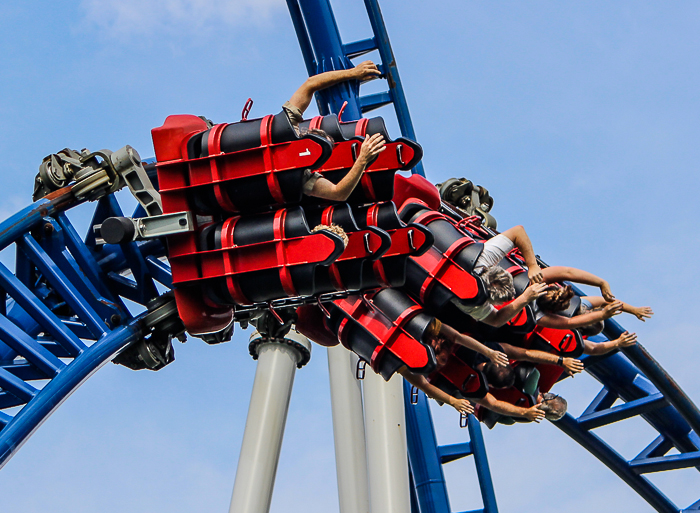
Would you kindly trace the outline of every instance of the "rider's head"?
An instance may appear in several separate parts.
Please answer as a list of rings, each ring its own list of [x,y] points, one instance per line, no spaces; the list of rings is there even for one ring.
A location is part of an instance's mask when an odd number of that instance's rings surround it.
[[[496,304],[501,304],[514,298],[515,296],[515,290],[511,274],[499,266],[495,266],[485,269],[480,275],[481,279],[483,280],[491,303]]]

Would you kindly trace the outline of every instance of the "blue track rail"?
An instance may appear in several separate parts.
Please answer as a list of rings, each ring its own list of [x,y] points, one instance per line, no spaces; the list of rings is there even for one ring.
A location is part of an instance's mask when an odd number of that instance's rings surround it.
[[[315,94],[320,114],[339,113],[344,103],[348,102],[343,114],[344,120],[355,120],[360,118],[366,113],[386,105],[393,104],[402,135],[412,140],[416,138],[406,99],[382,14],[377,0],[364,0],[373,35],[365,39],[343,44],[329,0],[286,0],[309,76],[327,71],[353,68],[352,59],[377,50],[381,60],[377,64],[388,86],[387,91],[361,96],[358,83],[342,83]],[[411,172],[426,176],[420,161]]]
[[[470,513],[497,513],[498,509],[484,442],[480,424],[474,416],[470,415],[467,420],[469,440],[458,444],[442,445],[438,444],[428,400],[424,393],[415,391],[408,383],[404,381],[404,396],[406,416],[407,442],[412,485],[415,502],[413,513],[451,513],[448,490],[442,466],[447,463],[469,456],[473,456],[482,497],[483,509],[474,510]]]
[[[118,246],[97,246],[91,234],[84,239],[79,236],[65,213],[77,204],[68,186],[36,202],[0,224],[0,250],[10,251],[15,246],[15,273],[0,263],[0,288],[4,293],[4,301],[0,301],[0,460],[1,468],[51,413],[92,374],[124,348],[144,336],[142,313],[132,314],[124,304],[124,297],[142,306],[157,295],[154,277],[166,287],[170,285],[170,271],[157,257],[164,253],[162,245],[129,243]],[[98,200],[92,225],[108,217],[123,214],[114,196],[110,195]]]
[[[659,512],[677,512],[681,510],[642,474],[691,467],[700,468],[700,412],[662,367],[640,345],[606,357],[585,359],[586,370],[603,385],[603,389],[580,418],[576,419],[568,415],[555,425],[587,449],[612,470]],[[373,35],[367,39],[343,44],[329,0],[286,0],[309,76],[331,70],[351,68],[350,60],[376,50],[380,56],[379,67],[389,86],[388,91],[365,96],[360,96],[358,84],[341,84],[316,94],[320,114],[338,113],[346,100],[345,116],[352,119],[381,106],[393,103],[403,136],[415,139],[415,134],[387,32],[377,0],[364,0]],[[454,446],[439,446],[426,398],[421,391],[416,404],[406,404],[409,457],[411,472],[413,513],[451,513],[442,463],[473,454],[482,492],[483,512],[488,513],[498,511],[480,426],[472,415],[468,422],[470,441]],[[593,432],[595,428],[641,415],[659,435],[635,458],[629,462]],[[608,320],[604,334],[612,340],[624,331],[616,322]],[[700,511],[699,502],[681,511]],[[666,455],[673,447],[679,451],[680,455]],[[422,166],[413,170],[424,176]],[[613,406],[620,399],[624,404]],[[405,397],[410,397],[407,387]]]
[[[78,235],[66,213],[78,204],[68,186],[36,202],[0,224],[0,250],[15,252],[15,269],[0,264],[0,288],[5,294],[0,306],[0,468],[53,411],[92,374],[125,347],[144,336],[143,313],[147,302],[158,295],[157,283],[171,287],[169,267],[160,258],[166,253],[160,241],[99,246],[90,232],[85,238]],[[700,467],[700,411],[667,373],[640,344],[609,356],[584,358],[587,372],[602,384],[602,389],[579,418],[567,415],[555,425],[603,462],[656,510],[664,513],[700,511],[700,500],[683,510],[647,479],[648,473]],[[364,0],[374,36],[354,43],[343,44],[328,0],[287,0],[309,73],[350,67],[350,59],[377,49],[381,58],[380,68],[390,84],[387,92],[361,97],[358,84],[329,89],[317,99],[322,113],[337,112],[347,99],[347,116],[356,118],[373,109],[393,102],[403,135],[415,138],[408,110],[384,24],[376,0]],[[498,511],[480,426],[472,416],[468,422],[469,441],[454,445],[439,446],[426,397],[420,392],[414,405],[405,393],[413,512],[452,513],[442,464],[473,454],[482,493],[483,513]],[[628,460],[594,432],[596,428],[639,416],[658,433],[636,457]],[[98,200],[90,226],[123,213],[113,194]],[[612,340],[625,330],[615,321],[607,321],[604,335]],[[125,299],[139,307],[133,312],[127,308]]]
[[[579,418],[575,418],[568,414],[555,425],[581,445],[607,466],[659,512],[700,511],[700,500],[684,510],[679,507],[643,475],[649,473],[694,467],[700,471],[700,411],[667,373],[640,344],[604,358],[583,357],[587,372],[604,386]],[[593,432],[596,428],[640,416],[657,432],[657,436],[633,459],[628,460]],[[625,331],[617,322],[609,320],[606,324],[605,334],[608,339],[616,338]],[[674,447],[681,454],[667,455]],[[614,405],[619,400],[623,403]]]

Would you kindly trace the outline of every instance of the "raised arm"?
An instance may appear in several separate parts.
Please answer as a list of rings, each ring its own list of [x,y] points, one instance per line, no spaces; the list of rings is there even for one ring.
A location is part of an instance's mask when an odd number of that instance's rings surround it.
[[[538,423],[545,418],[545,412],[544,412],[538,408],[541,403],[528,408],[524,408],[496,399],[492,394],[488,393],[483,399],[476,399],[475,402],[499,414],[524,418]]]
[[[375,134],[366,138],[362,144],[359,155],[349,172],[336,184],[325,178],[320,178],[315,182],[314,186],[309,195],[327,199],[333,201],[345,201],[350,195],[359,182],[364,171],[377,155],[386,149],[384,137],[380,134]]]
[[[492,349],[471,337],[458,332],[442,322],[440,331],[440,335],[446,339],[482,354],[491,360],[494,364],[504,366],[509,365],[509,361],[506,355],[502,352]]]
[[[541,296],[546,292],[547,285],[543,283],[535,283],[528,286],[523,293],[510,303],[506,305],[499,310],[491,312],[482,322],[495,327],[501,327],[518,314],[527,304]]]
[[[575,316],[570,318],[555,314],[546,314],[537,321],[537,324],[544,327],[559,329],[573,329],[582,327],[609,318],[622,312],[622,304],[619,300],[611,303],[606,303],[606,305],[602,310],[598,310]]]
[[[596,343],[586,340],[584,342],[584,353],[590,355],[601,355],[606,354],[614,350],[635,345],[637,342],[637,335],[633,333],[624,332],[620,337],[614,340]]]
[[[308,78],[296,92],[292,96],[289,101],[292,105],[300,109],[302,113],[307,109],[312,99],[315,92],[349,80],[356,80],[363,81],[375,78],[380,75],[380,71],[372,61],[364,61],[351,69],[325,72]]]
[[[398,371],[410,384],[421,390],[428,396],[443,403],[447,403],[461,413],[470,414],[474,412],[474,408],[468,400],[464,399],[457,399],[431,384],[428,381],[424,376],[409,371],[406,366],[402,366]]]
[[[543,283],[543,273],[539,266],[530,240],[523,226],[519,225],[506,230],[502,234],[511,240],[520,251],[528,268],[528,276],[531,282],[536,283]]]
[[[615,298],[610,289],[609,283],[605,280],[593,274],[586,271],[570,267],[562,266],[552,266],[542,270],[545,283],[555,283],[564,281],[568,281],[576,283],[599,287],[603,296],[607,302],[612,302]]]
[[[635,307],[624,302],[620,302],[622,305],[622,311],[636,316],[640,320],[644,322],[646,318],[651,318],[653,314],[652,308],[647,306],[641,307]],[[589,301],[594,308],[606,305],[606,302],[604,298],[599,296],[586,296],[581,299]]]
[[[500,343],[509,358],[516,360],[556,365],[561,365],[565,370],[569,376],[582,372],[584,369],[583,363],[579,360],[567,357],[561,357],[557,355],[543,351],[538,350],[526,349],[508,344]]]

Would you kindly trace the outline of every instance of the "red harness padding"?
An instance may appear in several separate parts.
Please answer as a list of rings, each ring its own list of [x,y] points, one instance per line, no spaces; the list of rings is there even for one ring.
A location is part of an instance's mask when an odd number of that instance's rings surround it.
[[[219,124],[207,130],[206,123],[194,115],[168,116],[163,126],[152,129],[161,197],[165,214],[187,210],[199,213],[222,212],[232,213],[261,210],[268,207],[301,200],[302,177],[305,169],[314,168],[330,156],[330,142],[311,134],[289,141],[272,144],[272,122],[281,122],[272,114],[261,119],[231,124]],[[244,128],[252,146],[236,151],[227,151],[222,144],[226,130]],[[189,141],[196,136],[200,137],[195,145],[204,156],[190,157]],[[281,185],[283,177],[286,184],[284,189]],[[230,140],[235,133],[226,137]]]
[[[430,372],[436,364],[432,348],[420,341],[420,336],[426,329],[432,318],[424,313],[421,307],[404,296],[408,306],[394,319],[378,308],[376,296],[360,295],[334,301],[334,306],[341,315],[341,319],[338,325],[338,338],[345,347],[355,352],[370,364],[373,370],[388,380],[395,371],[403,364],[415,372],[423,373]],[[385,289],[376,295],[383,294],[393,296],[401,293],[391,289]]]
[[[292,211],[283,209],[273,213],[244,217],[236,216],[210,228],[215,228],[220,240],[218,246],[209,246],[200,251],[193,240],[195,235],[185,234],[169,237],[169,255],[174,287],[197,284],[202,286],[211,305],[248,305],[258,302],[300,295],[313,295],[313,277],[315,266],[331,264],[343,251],[343,241],[336,235],[326,231],[310,233],[303,221],[303,211],[298,207]],[[287,221],[289,217],[296,235],[288,235]],[[239,238],[250,242],[236,242],[237,226],[244,230]]]
[[[316,305],[306,305],[298,308],[296,312],[298,317],[295,325],[295,329],[311,340],[321,345],[328,347],[332,347],[339,344],[338,337],[325,325],[326,317],[322,310]]]
[[[353,218],[347,206],[331,205],[323,208],[319,222],[325,225],[336,224],[343,227],[348,238],[348,243],[344,251],[333,263],[326,267],[320,268],[316,272],[326,272],[333,289],[337,291],[350,290],[362,290],[362,270],[364,264],[371,265],[373,261],[384,256],[391,247],[392,239],[389,233],[374,226],[368,226],[364,229],[357,229],[356,225],[349,227],[351,223],[342,221],[338,218],[343,214]]]
[[[201,284],[193,284],[175,287],[174,292],[178,314],[188,332],[194,336],[199,336],[221,332],[233,322],[233,307],[220,305],[212,305],[207,299]]]
[[[382,256],[372,261],[370,271],[363,276],[363,284],[364,288],[381,287],[399,287],[404,284],[406,277],[406,260],[411,255],[418,256],[429,250],[433,242],[432,233],[425,227],[419,224],[413,223],[406,225],[400,221],[396,212],[395,205],[391,202],[385,202],[354,208],[353,212],[358,225],[363,228],[376,227],[385,231],[391,238],[391,244]]]
[[[322,231],[299,237],[288,237],[285,232],[285,219],[288,211],[284,209],[276,212],[274,216],[272,240],[245,245],[238,245],[234,240],[236,225],[240,217],[229,218],[223,224],[221,231],[221,249],[200,252],[203,279],[225,277],[229,294],[236,304],[245,305],[261,301],[300,295],[300,291],[292,276],[292,269],[296,266],[302,266],[310,264],[325,265],[332,263],[344,250],[342,240],[333,234]],[[255,290],[256,297],[250,300],[250,287],[246,292],[241,284],[242,275],[259,272],[264,270],[271,270],[277,273],[282,290],[273,287],[266,293],[259,289]]]
[[[443,379],[453,386],[465,397],[473,397],[480,398],[484,396],[488,388],[484,377],[482,373],[470,367],[460,355],[464,351],[459,345],[455,344],[445,365],[428,376],[428,380],[438,386]]]
[[[570,357],[577,358],[583,354],[584,347],[584,343],[580,333],[576,330],[569,330],[549,328],[538,326],[527,336],[527,344],[534,349],[542,347],[545,343],[550,352],[552,349],[559,355]]]
[[[377,156],[366,168],[361,177],[358,185],[352,192],[346,201],[353,204],[360,204],[393,200],[394,192],[394,178],[398,170],[405,169],[406,164],[414,160],[419,160],[420,147],[412,141],[401,139],[396,141],[386,143],[386,149]],[[332,182],[337,183],[345,177],[353,166],[359,155],[362,142],[358,137],[347,141],[336,141],[331,155],[316,171]],[[317,201],[319,200],[310,198],[306,201]]]
[[[394,178],[394,196],[393,201],[398,207],[400,212],[406,204],[412,202],[420,201],[430,209],[435,211],[439,209],[441,205],[441,200],[439,192],[435,186],[422,176],[418,174],[411,174],[408,178],[402,175],[396,174]]]
[[[442,251],[438,246],[437,237],[434,246],[421,256],[412,257],[409,269],[411,275],[407,278],[406,289],[423,304],[435,311],[440,311],[448,301],[454,298],[465,304],[481,304],[487,299],[483,283],[473,275],[468,267],[475,262],[481,248],[473,245],[477,242],[473,238],[456,235],[455,240],[439,240]],[[413,219],[415,223],[424,225],[433,231],[437,223],[442,223],[442,227],[452,226],[448,219],[438,212],[426,210]],[[465,251],[475,253],[467,257]],[[443,229],[439,233],[444,234]]]
[[[498,330],[506,331],[511,335],[529,335],[536,327],[535,315],[529,303],[524,307],[509,321]],[[502,304],[493,306],[498,310],[513,302],[515,298]]]

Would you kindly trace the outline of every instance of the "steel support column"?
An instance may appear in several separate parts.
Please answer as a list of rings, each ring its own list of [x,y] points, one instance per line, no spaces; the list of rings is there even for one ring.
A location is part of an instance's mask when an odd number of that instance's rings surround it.
[[[340,513],[369,513],[369,497],[365,431],[362,400],[362,391],[360,382],[356,376],[358,356],[339,345],[328,349],[328,358],[337,476]]]
[[[409,478],[403,392],[403,381],[400,375],[396,375],[387,383],[380,375],[367,371],[364,381],[364,397],[368,468],[370,487],[370,512],[375,513],[409,513],[411,509],[409,487]]]
[[[310,352],[311,348],[308,339],[291,331],[283,341],[263,339],[256,331],[251,338],[251,345],[258,357],[258,361],[232,496],[229,513],[265,513],[269,511],[295,373],[297,366],[302,360],[304,350]]]

